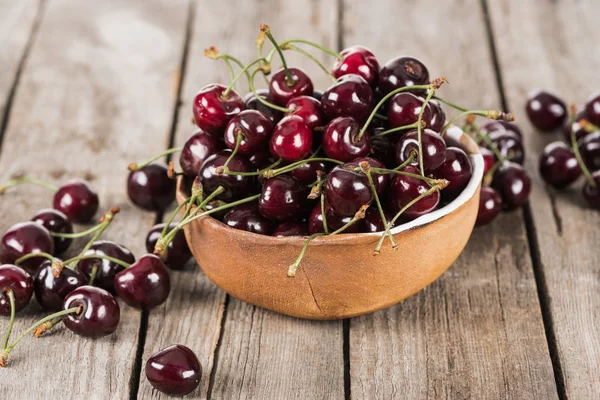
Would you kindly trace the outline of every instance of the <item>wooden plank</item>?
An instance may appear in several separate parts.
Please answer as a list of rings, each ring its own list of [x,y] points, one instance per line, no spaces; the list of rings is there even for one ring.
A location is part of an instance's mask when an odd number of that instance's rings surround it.
[[[75,176],[89,179],[100,195],[102,210],[117,205],[123,210],[105,236],[125,245],[140,256],[144,250],[144,236],[155,219],[155,215],[137,210],[128,202],[125,187],[128,163],[164,149],[169,135],[174,99],[171,80],[179,65],[187,10],[187,2],[103,2],[53,1],[48,4],[45,16],[22,77],[14,103],[0,158],[0,178],[3,182],[15,174],[24,173],[59,183]],[[136,353],[140,313],[122,304],[121,323],[115,335],[94,341],[78,337],[60,326],[51,336],[36,340],[28,337],[11,356],[10,367],[2,371],[1,398],[65,398],[128,398],[130,376]],[[51,204],[51,193],[37,187],[24,186],[6,193],[0,202],[1,230],[16,222],[29,219],[35,211]],[[17,333],[43,315],[33,300],[28,311],[19,316],[16,326]]]
[[[389,309],[350,321],[350,362],[351,394],[353,398],[557,398],[554,378],[545,338],[523,220],[520,211],[502,215],[490,226],[477,229],[460,258],[441,278],[424,291]],[[498,108],[498,95],[480,7],[477,2],[399,1],[385,1],[370,9],[358,0],[346,0],[344,11],[344,45],[360,43],[370,46],[382,63],[393,56],[406,54],[418,57],[428,66],[432,78],[442,74],[451,82],[440,91],[440,95],[472,107]],[[381,18],[381,10],[398,18]]]
[[[200,272],[172,273],[174,285],[183,295],[172,295],[166,305],[165,313],[151,315],[143,359],[144,361],[154,352],[173,343],[185,344],[196,352],[204,368],[204,375],[199,388],[191,397],[207,398],[210,385],[212,398],[343,398],[342,322],[314,323],[277,315],[233,299],[228,302],[228,310],[224,319],[226,294],[217,288]],[[197,7],[179,117],[176,142],[182,145],[194,131],[189,121],[191,116],[190,103],[198,89],[211,82],[228,82],[227,70],[223,64],[204,58],[202,50],[212,45],[247,62],[255,58],[256,51],[254,43],[260,22],[269,23],[277,40],[292,38],[309,38],[335,49],[337,37],[337,11],[332,2],[254,1],[243,2],[203,2]],[[304,66],[319,87],[326,88],[329,79],[309,61],[296,54],[289,54],[291,64]],[[162,398],[142,376],[139,398]],[[215,352],[220,335],[222,344],[218,349],[218,359],[215,363]],[[331,58],[315,52],[329,66]],[[169,330],[158,331],[154,326],[170,326]],[[279,61],[274,61],[273,68],[279,68]],[[237,88],[245,88],[245,82]]]
[[[600,337],[598,333],[600,324],[600,233],[600,213],[589,209],[581,194],[583,179],[565,191],[557,191],[545,186],[538,172],[538,160],[546,143],[563,138],[559,133],[547,135],[539,134],[527,119],[524,109],[527,93],[533,88],[547,88],[555,90],[568,102],[583,104],[591,94],[599,90],[598,66],[600,62],[600,53],[589,49],[597,49],[600,41],[600,33],[597,28],[600,2],[592,0],[573,2],[522,2],[518,1],[488,2],[504,85],[507,102],[521,117],[528,156],[527,164],[533,175],[534,186],[530,202],[538,250],[540,275],[544,278],[551,323],[556,339],[556,348],[562,373],[560,377],[564,382],[564,395],[569,398],[596,398],[600,392]]]

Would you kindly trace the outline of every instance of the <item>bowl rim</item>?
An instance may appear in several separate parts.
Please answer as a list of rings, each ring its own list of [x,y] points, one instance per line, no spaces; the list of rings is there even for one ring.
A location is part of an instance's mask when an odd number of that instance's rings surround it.
[[[452,213],[462,206],[474,196],[483,178],[484,166],[483,158],[479,151],[479,147],[470,136],[465,133],[458,126],[452,126],[446,131],[446,136],[455,141],[463,151],[469,155],[473,169],[472,177],[463,191],[450,203],[430,213],[421,216],[413,220],[397,226],[391,229],[391,233],[394,235],[428,225]],[[291,244],[301,246],[305,244],[306,236],[297,236],[279,237],[269,236],[232,228],[217,219],[207,216],[194,221],[198,223],[206,223],[216,230],[223,230],[263,245],[272,245]],[[311,241],[311,246],[349,243],[354,243],[361,238],[370,241],[375,237],[379,238],[384,231],[379,232],[351,233],[342,233],[332,236],[319,236]],[[188,197],[182,189],[183,178],[179,177],[177,184],[177,198],[180,202]]]

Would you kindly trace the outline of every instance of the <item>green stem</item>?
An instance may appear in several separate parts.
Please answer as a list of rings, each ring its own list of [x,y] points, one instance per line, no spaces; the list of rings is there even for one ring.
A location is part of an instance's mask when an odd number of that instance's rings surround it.
[[[234,75],[234,71],[229,59],[225,58],[222,58],[228,70],[228,72],[229,78],[231,83],[232,81],[232,85],[235,85],[234,79],[235,73]]]
[[[325,209],[325,195],[323,191],[322,191],[320,195],[321,213],[324,231],[326,235],[329,233]]]
[[[421,175],[425,176],[423,159],[422,142],[422,128],[423,130],[422,121],[424,111],[428,103],[436,91],[432,88],[428,90],[428,94],[425,100],[422,105],[418,116],[417,125],[418,147],[419,156],[419,160]]]
[[[11,312],[10,313],[10,317],[9,326],[3,344],[2,349],[6,349],[8,345],[13,328],[14,324],[16,309],[15,302],[14,293],[12,289],[9,289],[5,291],[5,292],[9,299]]]
[[[249,80],[249,84],[250,90],[255,96],[257,100],[266,106],[284,113],[290,113],[292,110],[276,105],[266,100],[256,92],[256,90],[254,86],[254,79],[255,75],[262,69],[256,68],[252,73]]]
[[[371,174],[370,167],[367,162],[366,166],[361,165],[363,173],[367,176],[372,193],[375,199],[378,210],[380,214],[381,220],[385,227],[385,233],[389,238],[393,246],[398,246],[392,234],[391,233],[390,228],[387,222],[388,222],[383,209],[381,205],[379,197]]]
[[[487,144],[494,153],[497,159],[503,163],[507,161],[506,160],[504,156],[503,156],[498,148],[495,144],[487,135],[483,133],[477,125],[473,124],[469,124],[471,127],[479,137],[482,140]]]
[[[81,260],[88,259],[102,259],[107,260],[121,266],[125,268],[129,268],[131,264],[128,263],[116,258],[100,254],[83,254],[71,258],[65,261],[64,264],[68,264],[76,262]]]
[[[286,40],[285,42],[281,43],[281,47],[283,47],[291,43],[299,43],[306,44],[321,50],[326,53],[331,55],[334,57],[339,58],[337,59],[342,60],[343,58],[340,53],[336,52],[317,43],[308,40],[300,39],[294,39],[290,40]]]
[[[306,51],[291,44],[290,44],[285,47],[281,49],[287,49],[298,52],[299,53],[310,59],[318,66],[323,70],[326,75],[330,77],[334,84],[337,83],[337,79],[332,75],[328,68],[323,65],[320,61],[311,54]]]
[[[389,129],[373,135],[373,137],[379,137],[386,136],[386,135],[400,131],[408,130],[410,129],[417,128],[418,123],[416,122],[411,124],[398,127]]]
[[[246,74],[250,67],[254,65],[259,62],[266,61],[264,58],[259,58],[261,59],[257,59],[243,67],[243,68],[238,74],[238,75],[233,78],[230,84],[227,88],[222,94],[223,98],[227,98],[229,94],[234,87],[236,82],[245,74]]]
[[[225,173],[226,174],[229,172],[228,165],[231,161],[236,155],[238,153],[241,142],[244,138],[244,134],[240,129],[237,134],[236,139],[235,146],[233,150],[228,158],[223,165],[217,168],[216,171],[217,174],[221,174]]]
[[[182,202],[178,204],[174,211],[171,214],[168,219],[165,223],[165,225],[161,233],[161,237],[163,237],[168,233],[169,229],[169,228],[175,217],[180,212],[182,208],[188,204],[190,204],[190,209],[192,204],[196,201],[193,197],[193,196],[186,199]]]
[[[460,111],[465,112],[469,111],[469,109],[465,108],[454,103],[438,96],[435,96],[434,98],[439,101],[447,105]]]
[[[488,118],[488,119],[508,121],[514,121],[514,115],[505,113],[501,111],[493,110],[466,110],[453,118],[445,125],[440,135],[443,137],[450,126],[454,124],[458,120],[466,116],[471,114]]]
[[[576,157],[578,163],[586,179],[592,187],[596,188],[597,186],[595,181],[592,175],[586,165],[580,153],[579,148],[577,144],[577,140],[575,131],[573,127],[575,120],[575,114],[573,114],[571,118],[571,130],[570,137],[572,149]]]
[[[396,171],[399,171],[411,164],[414,159],[416,155],[416,152],[412,151],[409,156],[407,160],[406,160],[401,164],[392,170]]]
[[[286,166],[271,171],[271,173],[267,172],[269,176],[265,175],[265,177],[272,177],[280,175],[285,173],[290,172],[305,164],[309,162],[316,161],[321,161],[334,163],[339,165],[343,165],[344,163],[338,160],[333,159],[329,158],[319,157],[315,157],[313,158],[309,158],[295,162]]]
[[[88,285],[91,286],[92,286],[94,282],[97,275],[98,270],[98,266],[96,265],[94,265],[90,274],[89,282]]]
[[[265,36],[270,40],[278,54],[280,58],[283,65],[284,72],[286,76],[286,79],[288,87],[292,87],[296,84],[288,67],[282,50],[271,34],[270,28],[266,24],[261,24],[261,31],[264,32]]]
[[[388,120],[387,116],[377,113],[375,113],[374,115],[374,119],[375,118],[386,121]]]
[[[11,180],[0,186],[0,194],[3,194],[7,190],[15,186],[19,185],[23,183],[31,183],[36,185],[41,186],[53,191],[57,191],[58,187],[57,186],[47,182],[33,178],[25,177],[16,178]]]
[[[100,227],[81,250],[79,253],[80,256],[84,255],[101,236],[106,230],[112,222],[115,216],[120,210],[116,207],[105,213],[101,220]],[[63,263],[71,268],[76,266],[67,261]]]
[[[407,176],[422,180],[426,182],[431,185],[435,184],[436,183],[436,179],[430,178],[429,177],[404,171],[400,170],[393,169],[375,168],[371,168],[371,172],[378,174],[394,174]]]
[[[29,259],[39,257],[43,257],[53,262],[55,261],[55,259],[51,254],[43,252],[40,252],[36,253],[30,253],[23,256],[19,258],[15,261],[15,265],[19,265],[23,262]]]
[[[180,147],[176,147],[167,150],[149,159],[136,163],[132,163],[128,166],[128,170],[131,171],[137,171],[141,169],[155,161],[173,153],[181,151],[184,148]]]
[[[50,232],[50,235],[53,237],[72,239],[83,237],[93,233],[97,231],[102,228],[103,224],[104,223],[99,223],[99,224],[81,232],[69,233]]]

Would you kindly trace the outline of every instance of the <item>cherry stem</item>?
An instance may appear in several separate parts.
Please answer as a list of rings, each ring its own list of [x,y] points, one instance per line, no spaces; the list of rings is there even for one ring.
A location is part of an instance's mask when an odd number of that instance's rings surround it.
[[[465,112],[469,111],[469,109],[468,109],[450,101],[445,99],[438,96],[434,96],[434,100],[435,99],[447,105],[460,111]]]
[[[245,74],[247,74],[249,69],[255,64],[263,61],[266,62],[266,59],[262,58],[259,58],[244,66],[242,70],[238,73],[238,75],[233,78],[230,84],[222,94],[222,98],[226,98],[230,95],[229,94],[234,87],[236,82]]]
[[[290,172],[300,167],[309,162],[316,161],[321,161],[335,163],[339,165],[343,165],[344,163],[340,161],[334,159],[321,157],[314,157],[301,160],[275,170],[269,170],[264,173],[264,178],[271,178],[285,173]]]
[[[192,216],[188,217],[187,219],[180,222],[181,227],[182,227],[196,220],[208,215],[227,209],[234,207],[238,205],[244,204],[257,199],[262,195],[257,194],[252,196],[233,202],[227,204],[199,214]]]
[[[92,286],[97,274],[98,270],[98,265],[94,265],[92,268],[92,271],[91,271],[89,280],[88,285]]]
[[[502,162],[503,163],[507,161],[493,141],[489,138],[487,134],[484,134],[478,126],[474,123],[470,123],[469,125],[475,132],[479,137],[482,140],[487,144],[494,153],[498,160]]]
[[[147,166],[153,162],[166,156],[182,150],[184,148],[180,147],[174,147],[176,148],[171,148],[149,159],[136,163],[132,163],[128,165],[128,170],[131,171],[137,171]]]
[[[390,240],[393,245],[398,246],[391,232],[387,223],[388,222],[383,209],[381,205],[379,197],[371,174],[371,168],[369,162],[364,161],[359,164],[364,174],[367,176],[372,193],[375,199],[376,204],[381,218],[382,223],[385,225],[385,232],[388,236]]]
[[[243,132],[242,132],[240,128],[237,133],[236,139],[235,146],[232,152],[226,161],[223,165],[216,168],[215,173],[218,175],[225,174],[229,171],[228,166],[228,165],[231,161],[236,155],[238,153],[241,142],[244,138],[245,136]]]
[[[115,215],[120,212],[120,207],[114,207],[109,210],[101,217],[99,226],[100,227],[81,250],[78,255],[82,255],[88,251],[92,246],[101,236],[107,229],[114,219]],[[70,264],[69,262],[65,262],[64,265],[68,265],[72,268],[75,266]]]
[[[65,316],[59,316],[38,326],[38,327],[34,329],[33,334],[34,338],[38,338],[50,330],[64,319]]]
[[[378,119],[387,121],[388,120],[387,116],[377,113],[375,113],[373,117]]]
[[[407,160],[406,160],[401,164],[392,170],[397,171],[399,171],[406,167],[407,166],[412,163],[412,162],[416,156],[416,152],[415,151],[411,151],[411,152]]]
[[[55,261],[55,259],[51,254],[43,252],[39,252],[37,253],[30,253],[22,256],[15,261],[15,265],[19,265],[23,262],[29,259],[39,257],[43,257],[53,262]]]
[[[77,238],[84,237],[97,231],[103,227],[105,223],[100,223],[84,231],[72,233],[68,233],[50,232],[50,236],[54,237],[69,239],[73,239]]]
[[[161,233],[161,237],[165,237],[169,230],[169,228],[175,217],[181,210],[186,205],[190,204],[190,208],[189,206],[186,210],[186,213],[189,213],[189,209],[191,208],[191,204],[195,203],[195,197],[192,193],[192,196],[186,199],[182,202],[178,204],[174,211],[171,214],[166,222],[164,227]]]
[[[400,170],[393,169],[377,168],[371,168],[371,172],[378,174],[395,174],[407,176],[422,180],[431,185],[434,185],[440,181],[439,179],[430,178],[426,176],[412,173]],[[360,167],[355,169],[356,173],[357,172],[361,171]]]
[[[416,128],[419,123],[417,122],[416,122],[411,124],[398,127],[389,129],[373,135],[373,137],[380,137],[385,136],[392,133],[411,129]],[[425,122],[421,121],[421,125],[424,127],[425,126]]]
[[[238,65],[241,69],[245,65],[238,59],[228,54],[220,53],[216,47],[212,46],[209,48],[204,50],[204,55],[208,58],[215,60],[223,59],[229,67],[230,66],[229,61],[231,61]]]
[[[292,87],[296,84],[291,73],[289,70],[282,50],[278,44],[273,37],[270,30],[269,26],[265,24],[260,24],[260,31],[264,33],[266,37],[270,40],[280,57],[286,77],[288,87]]]
[[[422,142],[422,128],[423,130],[422,121],[424,111],[428,103],[436,91],[432,88],[428,90],[428,94],[424,101],[422,105],[418,116],[417,125],[418,147],[419,162],[420,166],[421,175],[425,176],[423,159]]]
[[[500,160],[493,164],[493,165],[483,178],[482,181],[485,186],[489,186],[492,182],[493,178],[493,176],[497,170],[505,161],[504,160]]]
[[[291,44],[285,44],[280,47],[284,50],[288,49],[294,51],[295,51],[303,55],[311,60],[324,71],[325,74],[330,77],[334,84],[337,83],[337,79],[332,75],[328,68],[323,65],[318,59],[308,52],[303,49],[302,49]]]
[[[498,110],[468,110],[459,114],[452,119],[445,125],[440,134],[443,137],[450,126],[454,124],[458,120],[462,118],[471,114],[485,117],[489,119],[498,120],[502,120],[507,122],[511,122],[515,120],[514,115],[510,113],[506,113]]]
[[[337,59],[342,60],[343,58],[341,54],[321,45],[317,43],[308,40],[302,39],[293,39],[291,40],[287,40],[280,45],[282,48],[287,46],[288,44],[295,43],[300,43],[309,45],[318,49],[337,58]]]
[[[262,70],[260,68],[256,68],[252,73],[250,78],[248,82],[249,84],[250,90],[255,96],[257,100],[266,106],[284,113],[290,113],[293,111],[292,110],[276,105],[266,100],[261,96],[257,93],[254,84],[254,78],[257,73]]]
[[[15,186],[19,185],[23,183],[31,183],[40,186],[44,187],[50,190],[56,191],[58,190],[58,186],[52,184],[44,181],[33,178],[25,177],[20,177],[11,180],[0,186],[0,195],[4,193],[7,190]]]
[[[576,157],[578,163],[586,179],[592,187],[596,188],[597,186],[595,181],[592,175],[586,165],[582,157],[577,144],[577,140],[575,131],[573,127],[575,122],[576,114],[576,105],[571,105],[571,128],[570,137],[572,150]]]
[[[9,325],[3,344],[2,349],[6,349],[8,345],[13,328],[15,319],[16,309],[15,303],[14,292],[12,289],[9,288],[4,290],[6,294],[9,299],[10,305],[10,318]]]
[[[325,234],[329,234],[329,232],[326,215],[325,208],[325,195],[323,191],[322,191],[320,196],[321,212],[323,226]]]
[[[102,259],[107,260],[121,266],[128,268],[132,265],[128,263],[117,258],[112,257],[100,254],[83,254],[71,258],[65,261],[64,264],[68,264],[72,263],[86,259]]]

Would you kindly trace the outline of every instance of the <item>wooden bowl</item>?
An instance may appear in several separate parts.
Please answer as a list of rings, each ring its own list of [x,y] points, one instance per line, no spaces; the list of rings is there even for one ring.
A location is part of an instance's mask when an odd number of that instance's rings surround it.
[[[470,155],[473,167],[473,176],[461,195],[445,207],[394,228],[392,232],[399,247],[394,251],[386,238],[380,256],[372,255],[381,233],[341,234],[312,240],[295,278],[286,277],[288,266],[294,262],[306,239],[301,237],[269,237],[231,228],[217,220],[209,217],[201,218],[186,226],[185,234],[192,253],[208,278],[227,293],[248,303],[291,316],[313,319],[338,319],[362,315],[396,304],[425,287],[437,278],[453,263],[463,250],[473,229],[478,211],[480,187],[483,173],[483,160],[475,142],[458,128],[452,127],[446,134]],[[177,190],[178,203],[187,198],[180,179]]]

